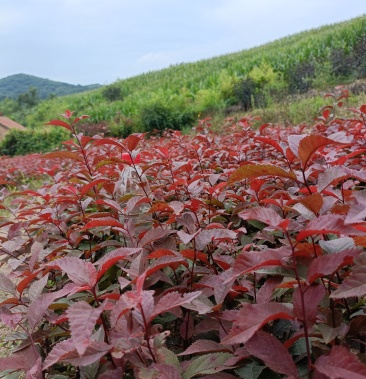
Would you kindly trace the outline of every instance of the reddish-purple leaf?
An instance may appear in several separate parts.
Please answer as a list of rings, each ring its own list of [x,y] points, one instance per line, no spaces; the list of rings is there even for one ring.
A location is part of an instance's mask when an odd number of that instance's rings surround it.
[[[71,338],[78,353],[81,357],[85,352],[89,345],[91,336],[94,331],[96,322],[103,311],[105,307],[103,305],[98,308],[94,308],[90,306],[86,301],[80,301],[75,303],[69,307],[66,313],[69,320],[71,334]]]
[[[269,303],[271,301],[274,289],[282,282],[283,278],[278,276],[274,276],[276,277],[271,277],[267,279],[263,285],[258,291],[256,295],[256,303],[259,304]]]
[[[347,214],[345,221],[346,224],[359,223],[363,222],[365,221],[366,213],[366,191],[354,191],[353,194],[353,200],[350,204],[350,208]]]
[[[170,256],[163,256],[163,257],[156,259],[153,264],[149,266],[149,267],[145,272],[147,277],[151,275],[155,272],[165,267],[174,266],[178,264],[186,264],[186,260],[182,257]]]
[[[0,290],[7,293],[11,294],[16,297],[17,295],[17,291],[15,285],[4,273],[0,272]]]
[[[105,343],[101,342],[92,341],[87,348],[83,356],[79,355],[76,350],[73,341],[70,339],[64,340],[56,344],[46,358],[43,365],[44,370],[50,367],[58,362],[64,362],[69,363],[75,366],[86,366],[91,364],[98,360],[102,357],[109,351],[111,347]]]
[[[330,275],[334,273],[344,266],[352,264],[355,257],[361,254],[361,250],[356,248],[352,248],[354,249],[349,249],[336,253],[324,255],[320,256],[313,260],[307,272],[307,281],[309,284],[313,283],[316,279]]]
[[[351,273],[329,297],[337,299],[343,298],[356,297],[361,297],[366,295],[366,254],[362,254],[354,259],[354,266]]]
[[[95,186],[97,186],[102,183],[106,183],[107,181],[107,180],[103,178],[102,180],[101,178],[92,181],[84,186],[83,187],[80,192],[81,195],[85,195],[89,190]]]
[[[256,207],[249,210],[243,211],[239,213],[239,217],[240,217],[245,220],[256,220],[264,223],[274,227],[278,227],[278,226],[283,220],[273,209],[260,207]]]
[[[218,343],[214,341],[209,340],[205,339],[207,340],[198,340],[193,343],[183,352],[179,354],[178,355],[178,356],[189,355],[199,353],[207,353],[205,354],[212,352],[231,352],[230,348],[229,348]]]
[[[129,135],[124,141],[124,142],[127,146],[130,152],[131,152],[136,148],[138,144],[143,138],[145,134],[137,133],[136,133]]]
[[[302,167],[305,168],[311,156],[320,148],[330,144],[336,144],[337,142],[326,137],[319,135],[307,135],[300,140],[298,148],[298,156],[302,164]]]
[[[30,346],[18,352],[14,353],[8,357],[0,357],[0,370],[6,370],[10,369],[19,370],[28,370],[32,368],[36,363],[39,358],[39,354],[33,346]]]
[[[121,368],[118,368],[114,369],[108,370],[99,375],[98,374],[98,379],[112,379],[123,378],[123,371]]]
[[[326,215],[320,216],[314,220],[309,222],[304,230],[301,231],[296,238],[298,242],[310,236],[320,234],[335,234],[339,235],[341,234],[358,235],[363,234],[351,226],[345,224],[343,216],[331,214]]]
[[[346,178],[350,175],[346,173],[346,172],[345,168],[341,166],[335,166],[328,168],[323,172],[319,174],[318,179],[318,183],[317,188],[319,192],[321,192],[331,184],[333,184],[337,183]]]
[[[113,218],[111,218],[107,217],[109,218],[105,218],[93,219],[94,220],[88,222],[82,229],[83,230],[87,230],[92,228],[101,227],[118,227],[123,229],[124,227],[124,225],[115,219]]]
[[[82,156],[75,152],[69,151],[53,151],[55,152],[48,153],[43,155],[42,158],[47,159],[53,159],[57,158],[64,159],[69,159],[81,162],[84,162]]]
[[[179,292],[175,291],[174,292],[170,292],[162,297],[155,306],[151,315],[150,322],[158,315],[165,312],[168,312],[179,306],[183,306],[191,302],[199,296],[201,295],[201,291],[188,293],[181,295]]]
[[[279,303],[253,304],[245,303],[239,312],[237,319],[229,333],[220,342],[226,345],[230,345],[242,343],[246,343],[256,332],[269,322],[278,319],[293,319],[292,310],[287,307],[283,304]]]
[[[35,328],[45,315],[47,308],[58,298],[65,297],[63,296],[70,294],[74,290],[75,284],[70,283],[66,285],[61,290],[54,292],[46,293],[42,294],[36,299],[32,302],[28,308],[27,315],[26,315],[29,323],[33,330]]]
[[[275,337],[262,331],[257,331],[252,338],[246,342],[245,346],[250,354],[262,360],[268,368],[276,372],[290,376],[298,377],[298,370],[290,354],[281,342]]]
[[[231,175],[227,183],[228,185],[232,185],[245,179],[251,179],[260,177],[265,176],[271,176],[282,177],[291,179],[296,180],[296,175],[292,172],[288,172],[277,166],[264,164],[247,164],[249,165],[244,165],[235,170]]]
[[[128,256],[139,253],[143,250],[139,248],[119,248],[109,253],[108,253],[95,263],[98,267],[97,277],[97,281],[99,281],[108,269],[119,261],[124,259]]]
[[[273,139],[265,137],[255,137],[254,140],[262,142],[266,144],[268,144],[275,148],[279,153],[284,154],[284,152],[282,148],[279,144],[278,142]]]
[[[320,303],[326,294],[326,292],[323,284],[318,285],[308,286],[304,285],[300,287],[297,287],[294,292],[293,299],[293,306],[294,304],[293,314],[295,318],[303,322],[307,321],[308,327],[316,322],[317,310]],[[302,306],[304,302],[306,320],[304,320],[304,316]]]
[[[71,257],[65,257],[56,260],[48,264],[47,266],[57,268],[61,270],[67,274],[70,280],[77,284],[81,286],[87,285],[91,288],[93,288],[97,282],[97,273],[95,268],[92,263],[81,260],[77,258]]]
[[[331,351],[329,355],[323,355],[318,358],[314,365],[315,369],[321,374],[325,375],[329,379],[366,379],[366,366],[358,360],[358,358],[351,353],[348,349],[342,346],[333,346]]]
[[[164,238],[173,233],[175,232],[169,229],[165,229],[161,227],[157,227],[149,230],[147,232],[139,242],[139,246],[144,247],[147,245]]]
[[[262,267],[273,266],[286,266],[285,261],[292,254],[291,249],[286,247],[282,247],[277,249],[269,249],[257,251],[243,251],[237,258],[235,262],[232,274],[236,276],[252,271],[256,270]]]
[[[73,131],[70,125],[64,121],[54,119],[56,120],[51,120],[51,121],[45,124],[45,125],[56,126],[60,126],[72,132]]]
[[[237,238],[237,234],[233,231],[228,229],[214,228],[213,229],[209,229],[203,230],[198,234],[195,240],[196,244],[196,248],[199,250],[204,250],[209,243],[214,242],[218,243],[224,241],[231,242]]]

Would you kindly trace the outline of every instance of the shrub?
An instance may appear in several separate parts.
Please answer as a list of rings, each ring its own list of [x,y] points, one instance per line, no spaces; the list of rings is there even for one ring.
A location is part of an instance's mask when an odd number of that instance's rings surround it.
[[[109,101],[114,102],[112,101],[121,100],[122,96],[122,90],[121,86],[116,83],[115,83],[108,85],[103,88],[102,93],[103,97]]]
[[[0,154],[3,155],[13,156],[18,155],[24,155],[36,152],[47,152],[61,146],[62,142],[70,138],[70,134],[59,128],[48,128],[50,129],[18,130],[11,130],[0,143]]]
[[[312,86],[312,80],[315,75],[315,62],[303,62],[296,65],[290,68],[287,73],[287,78],[288,86],[290,93],[303,93],[309,90]]]
[[[250,78],[245,78],[236,84],[234,88],[234,91],[237,102],[241,105],[244,111],[249,111],[247,110],[253,109],[252,108],[254,104],[254,99],[256,91],[256,86],[254,80]]]
[[[224,102],[219,91],[212,89],[201,89],[196,93],[195,100],[195,104],[197,112],[205,114],[220,110],[224,108]]]
[[[354,57],[352,53],[347,53],[343,48],[337,48],[339,49],[334,49],[330,51],[329,60],[331,65],[331,69],[333,74],[338,77],[347,77],[353,74],[354,69],[355,61]]]
[[[173,103],[169,104],[165,103],[160,99],[155,99],[141,106],[139,113],[139,122],[143,131],[151,131],[155,130],[160,132],[169,129],[180,130],[188,125],[192,125],[195,120],[195,113],[189,107],[185,108],[180,106],[175,106],[179,104]]]

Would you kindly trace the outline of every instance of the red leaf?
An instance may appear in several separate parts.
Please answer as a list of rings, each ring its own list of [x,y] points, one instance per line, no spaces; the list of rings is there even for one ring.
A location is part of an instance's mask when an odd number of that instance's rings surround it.
[[[243,180],[246,179],[256,178],[264,176],[272,176],[288,178],[296,180],[296,175],[292,172],[288,172],[279,167],[271,165],[263,164],[249,164],[240,167],[233,172],[229,178],[228,185],[234,184]]]
[[[7,293],[17,296],[17,291],[15,285],[6,275],[1,272],[0,273],[0,290]]]
[[[235,262],[232,275],[235,276],[241,275],[248,272],[253,271],[259,268],[269,266],[285,266],[284,260],[291,255],[291,250],[287,248],[283,247],[278,249],[272,249],[257,251],[243,251],[238,257]]]
[[[257,220],[264,223],[274,227],[278,227],[278,226],[283,220],[273,209],[260,207],[256,207],[239,213],[239,217],[240,217],[245,220]]]
[[[73,131],[70,125],[64,121],[60,120],[53,120],[49,122],[44,125],[59,126],[60,126],[72,132],[74,132]]]
[[[311,156],[320,148],[327,145],[332,144],[338,143],[335,141],[320,135],[308,135],[300,140],[298,148],[298,156],[302,164],[302,167],[305,168]]]
[[[33,301],[28,308],[27,314],[26,316],[30,325],[32,329],[35,329],[44,316],[47,309],[55,300],[71,293],[75,289],[75,284],[67,284],[59,291],[41,294],[38,298]]]
[[[124,161],[125,161],[130,164],[135,163],[133,164],[137,164],[141,162],[141,158],[140,154],[137,154],[134,158],[132,154],[132,158],[129,153],[122,153],[121,159]]]
[[[318,214],[323,205],[324,202],[323,197],[320,193],[314,193],[300,200],[299,201],[299,202],[315,214],[315,215]]]
[[[255,137],[254,140],[257,140],[270,145],[276,149],[279,153],[284,154],[284,152],[282,148],[277,141],[274,140],[270,138],[262,137]]]
[[[135,133],[130,135],[124,140],[124,142],[127,146],[130,152],[131,152],[136,148],[138,144],[143,138],[144,134],[139,134]]]
[[[107,182],[106,181],[106,179],[96,179],[82,187],[81,191],[80,192],[81,195],[85,195],[90,189],[99,184]]]
[[[92,364],[106,354],[109,350],[110,346],[102,342],[98,342],[92,341],[90,345],[87,348],[82,358],[77,352],[74,345],[72,340],[68,339],[60,342],[56,344],[46,358],[44,362],[43,369],[45,370],[53,365],[58,362],[66,362],[71,364],[75,366],[86,366]]]
[[[267,279],[263,285],[259,290],[257,293],[256,298],[256,303],[259,304],[269,303],[271,301],[274,289],[283,281],[282,277],[276,276],[275,277],[271,277]]]
[[[84,162],[83,158],[77,153],[76,152],[66,151],[53,151],[55,152],[48,153],[43,155],[42,158],[47,159],[53,159],[57,158],[64,159],[66,158],[67,159],[75,160],[79,162]]]
[[[47,266],[57,268],[63,271],[68,275],[69,279],[80,286],[84,286],[86,285],[93,288],[97,282],[97,273],[92,263],[81,260],[77,258],[71,257],[65,257],[56,260],[48,264]]]
[[[151,275],[155,272],[165,267],[175,266],[177,263],[182,264],[186,264],[186,262],[182,257],[170,256],[165,256],[155,260],[154,264],[149,267],[150,268],[145,271],[147,277]]]
[[[79,355],[82,356],[85,352],[90,343],[90,338],[94,330],[96,322],[104,309],[103,305],[98,308],[94,308],[90,306],[86,301],[80,301],[75,303],[69,307],[66,313],[68,317],[70,326],[71,336],[72,341]]]
[[[178,356],[189,355],[199,353],[221,352],[230,352],[231,350],[227,347],[220,344],[214,341],[208,340],[198,340],[193,343],[183,352],[179,354],[178,355]]]
[[[257,331],[250,340],[246,342],[245,346],[250,354],[262,360],[268,368],[276,372],[290,376],[298,377],[298,370],[290,354],[280,341],[275,337],[262,331]]]
[[[31,274],[30,273],[22,280],[18,283],[17,287],[17,291],[21,294],[30,282],[38,276],[41,270],[37,270]],[[47,273],[50,270],[46,270]]]
[[[242,343],[246,343],[259,329],[269,322],[278,319],[293,319],[292,310],[280,303],[252,304],[246,303],[242,307],[238,314],[237,319],[234,323],[230,332],[220,342],[226,345],[230,345]]]
[[[294,317],[302,321],[303,322],[307,321],[308,327],[312,324],[314,324],[316,320],[318,306],[326,294],[326,292],[323,283],[318,285],[309,286],[303,285],[301,288],[297,287],[294,292],[293,299],[293,303],[294,307],[293,311]],[[301,292],[302,290],[305,310],[305,314],[306,320],[304,320],[302,305]]]
[[[100,282],[99,281],[108,269],[119,261],[125,259],[127,256],[138,253],[142,251],[142,249],[138,248],[120,248],[108,253],[95,263],[98,265],[97,281]]]
[[[344,217],[340,215],[326,215],[320,216],[307,224],[306,229],[301,231],[296,238],[298,242],[310,236],[320,234],[328,234],[328,233],[340,235],[341,234],[357,235],[362,234],[351,226],[345,225]]]
[[[76,118],[75,117],[74,123],[77,123],[81,120],[90,118],[91,117],[87,115],[84,115],[80,116]]]
[[[366,366],[358,360],[358,358],[351,353],[348,349],[342,346],[333,346],[329,355],[327,356],[323,355],[318,358],[314,365],[315,369],[320,373],[324,375],[330,379],[366,379]]]
[[[344,266],[352,264],[354,258],[361,254],[361,250],[357,249],[347,249],[347,250],[336,253],[324,255],[320,256],[313,260],[308,270],[307,275],[307,281],[309,284],[313,283],[316,279],[330,275],[334,273]]]
[[[342,283],[337,290],[332,293],[330,297],[336,299],[354,297],[361,297],[366,295],[366,254],[362,254],[354,259],[354,266],[351,273]]]
[[[85,230],[98,227],[118,227],[123,229],[124,227],[124,225],[120,223],[120,222],[113,218],[98,218],[100,219],[95,219],[91,221],[90,221],[81,229],[84,230]]]
[[[39,355],[36,349],[32,346],[15,353],[8,357],[0,357],[0,370],[6,370],[10,369],[19,370],[27,370],[31,369],[38,359]]]
[[[177,307],[182,306],[191,302],[199,296],[201,295],[201,292],[197,292],[187,293],[181,296],[179,292],[175,291],[167,294],[161,298],[155,306],[152,312],[149,322],[150,322],[158,315],[162,313],[168,312],[172,310]]]
[[[75,112],[74,111],[66,110],[65,109],[65,113],[60,115],[61,116],[65,118],[70,119]]]
[[[175,232],[169,229],[165,229],[161,227],[157,227],[149,230],[147,232],[139,242],[139,246],[144,247],[149,244],[153,243],[155,241],[162,239]]]

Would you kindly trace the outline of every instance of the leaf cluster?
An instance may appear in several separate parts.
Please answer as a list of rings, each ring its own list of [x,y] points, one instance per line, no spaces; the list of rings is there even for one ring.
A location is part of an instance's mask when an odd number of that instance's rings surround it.
[[[0,366],[6,375],[17,370],[26,371],[28,378],[54,378],[65,377],[111,378],[118,377],[190,379],[195,377],[208,378],[361,378],[366,376],[366,367],[356,355],[364,352],[365,316],[364,309],[366,265],[364,163],[366,122],[366,105],[354,110],[354,119],[337,119],[333,114],[348,94],[344,90],[321,114],[314,125],[283,128],[265,124],[256,130],[250,126],[255,120],[247,118],[227,127],[225,135],[211,131],[209,120],[203,120],[192,137],[176,132],[145,139],[143,134],[133,134],[123,140],[77,134],[76,125],[87,116],[76,117],[68,110],[61,119],[48,124],[69,130],[75,137],[65,144],[65,150],[44,154],[41,172],[49,177],[41,188],[34,190],[24,187],[13,193],[4,186],[0,192],[2,209],[13,215],[1,217],[1,259],[9,274],[0,273],[0,319],[15,332],[7,338],[19,342],[10,357],[0,358]]]

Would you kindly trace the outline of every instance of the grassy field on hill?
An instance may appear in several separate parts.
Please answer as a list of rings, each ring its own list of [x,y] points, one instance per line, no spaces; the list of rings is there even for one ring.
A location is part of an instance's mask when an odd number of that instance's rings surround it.
[[[76,111],[78,115],[85,114],[90,115],[90,120],[81,127],[80,132],[91,135],[101,132],[114,136],[126,136],[132,132],[141,132],[171,128],[180,130],[194,126],[198,119],[210,116],[222,118],[227,116],[249,112],[262,117],[263,121],[283,124],[310,121],[324,103],[322,93],[338,85],[357,82],[349,104],[360,102],[357,96],[364,96],[365,88],[362,81],[366,76],[366,15],[349,21],[326,26],[294,35],[251,49],[192,63],[175,65],[165,69],[122,80],[95,90],[73,95],[46,100],[36,106],[15,111],[10,102],[0,104],[1,111],[29,128],[39,128],[66,109]]]

